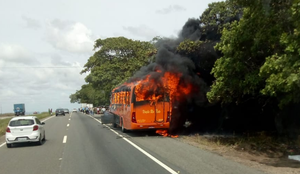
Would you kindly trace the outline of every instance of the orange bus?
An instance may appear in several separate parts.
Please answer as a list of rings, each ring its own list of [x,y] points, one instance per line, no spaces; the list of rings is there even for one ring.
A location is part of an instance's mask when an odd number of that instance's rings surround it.
[[[155,92],[151,91],[144,91],[142,95],[137,88],[140,83],[133,83],[118,87],[113,90],[111,94],[109,112],[113,114],[113,128],[118,126],[122,128],[122,132],[126,132],[126,130],[148,130],[152,129],[155,130],[164,129],[168,129],[170,124],[171,110],[171,106],[169,96],[166,92],[156,90]]]

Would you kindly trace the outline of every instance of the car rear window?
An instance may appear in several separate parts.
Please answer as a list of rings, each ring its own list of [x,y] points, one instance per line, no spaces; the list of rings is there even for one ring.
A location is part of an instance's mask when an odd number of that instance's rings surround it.
[[[31,119],[20,119],[18,120],[14,120],[9,123],[9,126],[13,127],[16,126],[27,126],[35,124],[33,123],[35,122]]]

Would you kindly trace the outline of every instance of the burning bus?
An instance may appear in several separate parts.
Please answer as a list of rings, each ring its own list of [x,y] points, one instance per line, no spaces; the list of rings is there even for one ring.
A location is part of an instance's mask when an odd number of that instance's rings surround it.
[[[147,82],[150,82],[146,80],[144,81],[134,82],[130,83],[126,83],[112,90],[110,101],[110,106],[109,110],[113,115],[113,127],[121,126],[123,133],[127,130],[147,130],[151,129],[156,130],[163,129],[167,130],[170,126],[171,112],[171,107],[170,100],[168,92],[164,90],[164,88],[156,84],[155,87]]]

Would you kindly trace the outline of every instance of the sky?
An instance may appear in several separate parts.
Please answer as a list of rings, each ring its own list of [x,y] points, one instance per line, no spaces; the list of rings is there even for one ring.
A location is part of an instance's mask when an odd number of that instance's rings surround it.
[[[94,55],[93,46],[95,40],[122,36],[135,40],[149,41],[156,36],[175,38],[185,23],[189,18],[198,18],[208,6],[209,3],[221,1],[222,0],[153,0],[149,1],[143,0],[53,0],[49,1],[33,0],[0,0],[0,109],[0,113],[13,113],[13,104],[21,103],[25,104],[26,112],[42,112],[47,111],[50,107],[54,110],[60,107],[72,109],[81,107],[79,103],[70,103],[70,95],[81,89],[81,86],[86,83],[84,79],[87,74],[80,74],[80,72],[90,56]]]

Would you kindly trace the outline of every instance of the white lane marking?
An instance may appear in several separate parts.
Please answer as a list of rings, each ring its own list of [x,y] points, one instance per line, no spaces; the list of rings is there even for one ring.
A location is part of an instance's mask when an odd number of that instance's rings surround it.
[[[69,120],[71,120],[70,118]]]
[[[42,121],[44,122],[54,117],[55,116],[51,116],[47,118],[43,120]]]
[[[4,143],[0,144],[0,147],[4,146],[6,143],[5,141]]]
[[[69,124],[67,124],[67,127],[69,127]]]
[[[131,141],[126,138],[125,137],[114,130],[110,128],[110,127],[105,124],[103,124],[105,126],[110,130],[119,136],[126,141],[131,145],[141,152],[152,160],[165,169],[172,174],[178,174],[178,173],[169,167],[147,152],[135,144]],[[98,120],[95,118],[91,116],[88,116],[92,118],[98,122],[102,124],[103,123],[99,120]]]
[[[65,135],[63,139],[63,143],[66,143],[67,141],[67,136]]]

